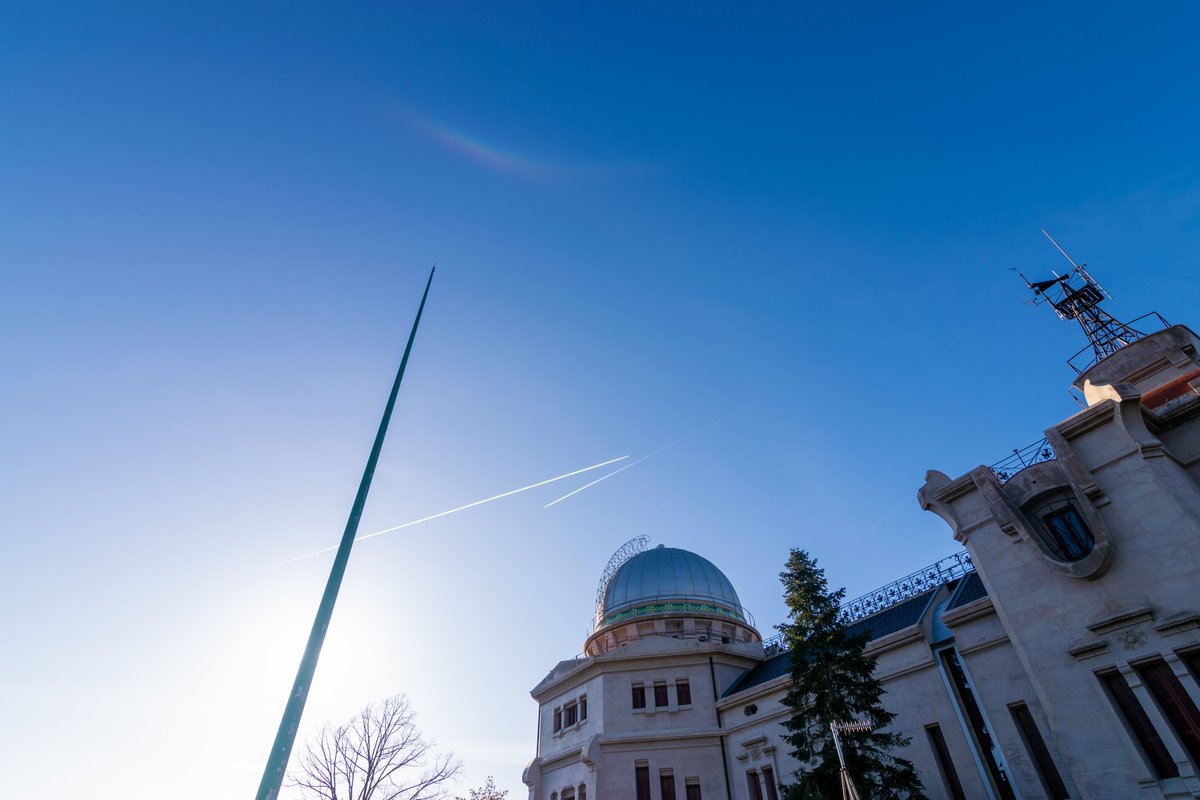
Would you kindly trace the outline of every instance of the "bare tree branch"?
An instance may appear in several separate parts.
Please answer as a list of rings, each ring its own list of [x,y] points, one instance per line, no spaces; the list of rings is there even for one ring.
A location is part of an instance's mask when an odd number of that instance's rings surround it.
[[[416,725],[415,714],[402,694],[363,709],[348,724],[335,728],[326,726],[314,740],[310,741],[289,778],[289,787],[299,789],[304,797],[316,800],[437,800],[447,797],[447,785],[460,773],[461,765],[451,754],[434,755],[432,744],[424,739]]]

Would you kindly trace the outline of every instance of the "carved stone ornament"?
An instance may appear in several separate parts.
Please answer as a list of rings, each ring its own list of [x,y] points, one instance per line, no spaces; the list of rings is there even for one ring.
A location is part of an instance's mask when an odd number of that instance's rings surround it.
[[[1142,631],[1130,628],[1121,632],[1115,636],[1125,650],[1132,650],[1143,647],[1147,644],[1147,639],[1145,635]]]

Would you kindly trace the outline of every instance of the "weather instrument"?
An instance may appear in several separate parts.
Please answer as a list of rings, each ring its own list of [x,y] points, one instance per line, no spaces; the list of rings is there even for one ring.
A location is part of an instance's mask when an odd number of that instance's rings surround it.
[[[1086,335],[1096,363],[1146,335],[1133,327],[1116,319],[1099,306],[1102,300],[1112,298],[1087,270],[1085,264],[1077,264],[1046,230],[1041,230],[1072,266],[1063,276],[1052,270],[1053,279],[1032,282],[1023,274],[1020,275],[1034,295],[1033,305],[1049,304],[1061,319],[1077,321]]]

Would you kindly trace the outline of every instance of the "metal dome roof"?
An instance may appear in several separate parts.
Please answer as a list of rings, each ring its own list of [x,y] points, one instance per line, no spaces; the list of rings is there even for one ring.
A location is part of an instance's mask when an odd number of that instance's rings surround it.
[[[597,614],[597,627],[628,617],[654,613],[697,611],[731,616],[745,621],[746,617],[737,594],[730,582],[722,572],[708,560],[690,551],[660,545],[629,558],[614,573],[605,587],[602,602]]]

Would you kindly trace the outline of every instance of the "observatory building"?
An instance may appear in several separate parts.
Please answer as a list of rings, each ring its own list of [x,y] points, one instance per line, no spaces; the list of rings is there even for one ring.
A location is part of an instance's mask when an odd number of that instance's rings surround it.
[[[1009,458],[955,477],[931,470],[917,496],[921,507],[943,519],[963,551],[843,606],[851,631],[865,635],[895,728],[912,740],[898,755],[913,762],[930,798],[957,800],[1200,798],[1200,337],[1186,327],[1145,319],[1123,324],[1098,308],[1104,292],[1079,266],[1066,276],[1029,286],[1064,318],[1081,323],[1090,345],[1073,360],[1082,409]],[[594,625],[580,656],[558,663],[531,692],[539,707],[536,754],[523,775],[532,800],[775,800],[798,766],[783,738],[791,656],[777,639],[765,640],[719,567],[694,552],[633,541],[615,555],[602,579]],[[764,565],[764,579],[773,578],[775,565]]]

